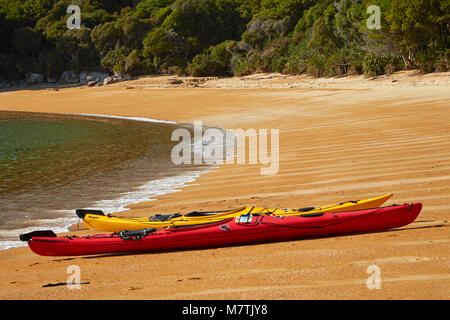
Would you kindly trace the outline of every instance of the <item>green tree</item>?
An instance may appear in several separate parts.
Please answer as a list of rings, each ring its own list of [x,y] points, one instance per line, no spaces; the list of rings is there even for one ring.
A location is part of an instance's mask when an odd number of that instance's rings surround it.
[[[388,14],[386,19],[388,23],[388,31],[392,36],[399,47],[403,58],[407,67],[412,67],[417,65],[420,61],[421,56],[423,60],[427,60],[426,57],[433,59],[442,54],[450,47],[450,32],[449,28],[450,18],[450,4],[448,1],[432,0],[412,0],[408,1],[392,0]],[[431,51],[436,54],[430,54]]]
[[[40,33],[29,27],[23,27],[14,30],[12,34],[12,39],[11,44],[18,54],[24,57],[35,57],[39,54],[39,50],[41,45],[41,37]]]
[[[97,26],[93,28],[90,34],[93,43],[97,51],[103,56],[107,54],[108,52],[116,47],[123,37],[122,31],[118,28],[116,26],[115,22],[108,22]]]
[[[231,41],[225,41],[215,46],[208,49],[203,53],[197,55],[193,58],[192,62],[189,66],[189,73],[193,76],[223,76],[231,74],[230,64],[230,60],[232,56],[227,47]]]

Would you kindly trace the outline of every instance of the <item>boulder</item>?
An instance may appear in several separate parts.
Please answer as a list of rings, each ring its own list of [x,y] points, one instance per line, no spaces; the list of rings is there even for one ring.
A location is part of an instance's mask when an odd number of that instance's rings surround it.
[[[111,84],[115,82],[114,78],[111,76],[106,77],[103,81],[103,84],[106,85]]]
[[[113,77],[115,81],[115,82],[119,82],[124,81],[131,80],[131,75],[129,74],[123,74],[123,75],[115,73]]]
[[[87,77],[89,76],[89,72],[87,71],[82,71],[79,75],[79,79],[80,83],[86,83],[88,82]]]
[[[98,85],[98,81],[89,81],[87,85],[88,87],[92,87],[96,85],[97,83]]]
[[[96,72],[95,75],[96,73],[96,80],[100,82],[103,82],[105,78],[106,78],[110,75],[107,73]]]
[[[124,74],[122,77],[122,81],[127,81],[132,79],[130,78],[132,78],[130,74]]]
[[[44,75],[36,73],[32,73],[28,76],[27,80],[27,84],[31,84],[42,83],[46,80],[45,79]]]
[[[77,83],[80,81],[79,76],[72,71],[64,71],[61,75],[60,82],[63,83]]]
[[[178,84],[183,84],[183,81],[180,79],[170,79],[167,81],[171,84],[177,85]]]
[[[106,73],[93,71],[94,72],[84,71],[80,73],[80,82],[85,83],[87,83],[91,81],[103,82],[105,78],[109,76],[110,75]]]

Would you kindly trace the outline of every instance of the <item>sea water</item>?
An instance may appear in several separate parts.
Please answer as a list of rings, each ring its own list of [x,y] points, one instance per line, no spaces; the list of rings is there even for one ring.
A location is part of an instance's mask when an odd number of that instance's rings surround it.
[[[187,165],[173,165],[170,156],[172,147],[178,142],[171,141],[171,132],[181,125],[172,122],[140,118],[109,117],[94,115],[71,115],[13,112],[0,112],[0,250],[23,245],[18,238],[20,234],[40,229],[51,229],[57,232],[67,231],[67,227],[79,221],[74,211],[79,208],[101,209],[105,212],[114,212],[126,210],[127,205],[148,200],[160,195],[177,191],[185,184],[192,181],[211,167]]]

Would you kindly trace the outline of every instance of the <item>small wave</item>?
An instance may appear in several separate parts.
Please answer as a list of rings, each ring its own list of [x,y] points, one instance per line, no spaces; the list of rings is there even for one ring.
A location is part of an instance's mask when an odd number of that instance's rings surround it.
[[[117,119],[130,120],[148,122],[164,123],[169,124],[177,124],[177,122],[173,121],[155,119],[142,117],[137,117],[119,116],[111,115],[93,114],[74,114],[89,117],[95,117],[112,118]]]
[[[20,241],[19,239],[19,235],[23,234],[37,230],[50,229],[57,233],[62,233],[68,231],[68,227],[78,222],[78,217],[75,217],[74,211],[63,210],[71,213],[72,217],[69,216],[51,219],[45,219],[37,220],[32,227],[19,228],[6,230],[0,230],[0,237],[7,240],[0,241],[0,250],[4,250],[16,247],[26,246],[26,242]]]

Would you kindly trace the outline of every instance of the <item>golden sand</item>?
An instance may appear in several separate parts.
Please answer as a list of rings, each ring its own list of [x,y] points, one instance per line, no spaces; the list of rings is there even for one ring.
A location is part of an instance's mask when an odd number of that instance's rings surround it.
[[[293,208],[314,205],[331,205],[347,200],[357,200],[392,192],[395,196],[387,203],[423,202],[424,208],[417,220],[408,226],[392,231],[369,234],[213,249],[130,255],[62,258],[37,256],[26,247],[0,251],[0,299],[448,299],[450,284],[450,98],[449,73],[415,76],[401,72],[392,78],[370,79],[359,77],[336,79],[315,79],[274,75],[256,75],[246,78],[185,80],[183,85],[169,85],[171,77],[147,77],[106,87],[79,87],[54,90],[19,90],[0,93],[0,110],[101,114],[144,117],[190,123],[201,119],[204,125],[231,128],[280,129],[280,165],[278,173],[272,176],[260,175],[260,165],[224,165],[205,174],[180,192],[161,196],[157,200],[133,205],[126,215],[147,216],[159,212],[185,212],[191,210],[227,209],[247,205]],[[81,269],[81,281],[90,283],[71,291],[65,286],[42,288],[43,284],[67,281],[67,268],[75,264]],[[371,290],[366,286],[369,265],[378,265],[381,272],[381,288]],[[81,229],[70,232],[81,235],[94,232]]]

